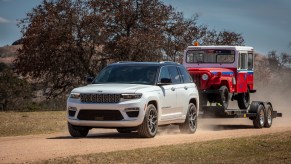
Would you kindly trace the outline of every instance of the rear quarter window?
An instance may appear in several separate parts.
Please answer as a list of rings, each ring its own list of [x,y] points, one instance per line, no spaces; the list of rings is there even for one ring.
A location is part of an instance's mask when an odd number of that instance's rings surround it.
[[[192,83],[193,81],[191,77],[187,71],[184,67],[178,67],[179,70],[181,74],[182,79],[184,83]]]

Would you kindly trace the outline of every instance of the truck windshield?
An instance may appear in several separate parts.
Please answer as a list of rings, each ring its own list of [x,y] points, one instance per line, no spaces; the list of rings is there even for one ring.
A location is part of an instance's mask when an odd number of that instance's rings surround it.
[[[235,52],[232,50],[211,50],[207,49],[209,50],[191,50],[187,51],[186,56],[186,62],[189,63],[233,63],[235,60]]]
[[[157,66],[131,65],[115,65],[113,66],[109,66],[102,70],[93,82],[93,84],[108,83],[114,83],[133,84],[140,84],[153,85],[155,84],[158,70],[159,67]]]

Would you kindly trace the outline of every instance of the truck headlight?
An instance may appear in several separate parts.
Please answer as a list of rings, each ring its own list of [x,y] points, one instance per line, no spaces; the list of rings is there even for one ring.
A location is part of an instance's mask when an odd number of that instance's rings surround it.
[[[71,93],[70,96],[70,98],[75,99],[79,99],[80,97],[80,93]]]
[[[138,99],[142,97],[142,94],[140,93],[135,93],[131,94],[121,94],[122,98],[125,99]]]
[[[206,80],[204,81],[208,80],[209,76],[207,74],[203,74],[202,76],[202,80]]]

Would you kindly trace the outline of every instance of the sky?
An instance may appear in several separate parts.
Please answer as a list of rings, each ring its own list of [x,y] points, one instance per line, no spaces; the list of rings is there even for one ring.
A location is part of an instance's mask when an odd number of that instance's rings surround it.
[[[242,35],[245,40],[245,45],[254,47],[255,51],[265,54],[273,50],[277,51],[278,53],[285,52],[291,54],[291,46],[288,45],[291,43],[291,0],[178,0],[162,0],[166,4],[170,4],[179,11],[183,12],[185,17],[190,17],[195,14],[199,14],[198,23],[200,25],[207,25],[209,29],[214,29],[218,31],[226,30],[242,34]],[[21,37],[20,28],[17,27],[17,20],[27,17],[25,15],[44,0],[0,0],[0,46],[10,45]]]

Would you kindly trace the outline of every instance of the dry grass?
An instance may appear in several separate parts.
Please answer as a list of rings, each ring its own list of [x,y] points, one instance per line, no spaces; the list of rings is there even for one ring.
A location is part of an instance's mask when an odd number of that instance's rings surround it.
[[[0,137],[7,136],[32,135],[30,134],[44,134],[56,132],[65,130],[66,128],[66,120],[65,111],[48,111],[46,112],[0,112]]]
[[[39,163],[271,163],[269,164],[278,163],[291,163],[291,132],[285,132],[283,133],[271,134],[267,135],[234,139],[226,139],[196,143],[167,146],[163,146],[155,148],[147,148],[125,151],[119,151],[107,153],[103,153],[66,157],[68,158],[58,158],[56,159],[38,162]]]

